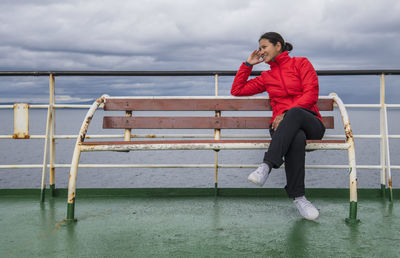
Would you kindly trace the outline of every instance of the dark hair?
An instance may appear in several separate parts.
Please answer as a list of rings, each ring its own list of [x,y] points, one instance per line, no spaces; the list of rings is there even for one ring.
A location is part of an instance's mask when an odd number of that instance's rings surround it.
[[[265,33],[260,37],[259,41],[262,39],[266,39],[271,42],[274,46],[279,42],[281,43],[282,48],[282,52],[286,51],[290,51],[293,49],[293,45],[291,43],[285,42],[283,38],[279,33],[273,32],[266,32],[268,33]]]

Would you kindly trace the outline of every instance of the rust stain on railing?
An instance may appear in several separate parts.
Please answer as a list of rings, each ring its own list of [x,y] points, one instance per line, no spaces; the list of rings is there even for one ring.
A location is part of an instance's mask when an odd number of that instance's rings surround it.
[[[83,125],[82,126],[79,137],[81,143],[82,142],[83,142],[85,138],[88,128],[90,123],[93,118],[95,111],[105,100],[107,96],[105,95],[101,96],[103,97],[98,98],[92,106],[90,112],[89,111]]]
[[[354,140],[352,139],[354,139],[350,124],[351,123],[346,123],[344,127],[346,139],[348,141],[350,139]]]

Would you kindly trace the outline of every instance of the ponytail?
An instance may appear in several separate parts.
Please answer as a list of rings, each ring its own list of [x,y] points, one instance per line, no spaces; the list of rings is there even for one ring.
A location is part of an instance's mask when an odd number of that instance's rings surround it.
[[[293,46],[291,43],[285,42],[283,38],[279,33],[273,32],[266,32],[268,33],[264,33],[260,38],[259,41],[262,39],[266,39],[271,42],[275,47],[277,43],[280,42],[282,47],[282,52],[286,51],[290,52],[293,48]]]
[[[293,49],[293,45],[291,43],[285,42],[283,47],[283,51],[288,51],[289,52]]]

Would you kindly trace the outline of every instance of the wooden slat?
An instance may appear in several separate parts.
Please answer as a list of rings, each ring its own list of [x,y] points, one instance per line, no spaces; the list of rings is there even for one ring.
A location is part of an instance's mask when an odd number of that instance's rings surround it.
[[[142,144],[194,144],[198,143],[202,144],[207,143],[268,143],[272,140],[169,140],[171,141],[166,140],[162,140],[160,141],[156,140],[148,141],[104,141],[103,142],[99,141],[93,141],[83,142],[82,145],[119,145]],[[307,143],[346,143],[346,141],[344,140],[307,140]]]
[[[105,116],[103,120],[103,128],[108,129],[134,129],[132,128],[141,129],[264,129],[268,128],[272,117],[131,117],[115,116],[113,117]],[[334,128],[334,121],[333,117],[323,117],[323,121],[327,129],[328,128]]]
[[[334,117],[332,116],[324,116],[326,117],[322,117],[322,121],[326,129],[333,129],[334,127]]]
[[[103,124],[103,128],[116,129],[116,128],[123,129],[127,128],[146,129],[259,129],[268,128],[271,118],[269,117],[134,117],[130,118],[119,116],[121,117],[104,117]]]
[[[222,111],[267,111],[271,110],[269,99],[197,99],[107,99],[107,100],[104,106],[104,110],[112,111],[115,110],[124,110],[147,111],[213,111],[217,110]]]
[[[119,110],[124,111],[128,110],[143,111],[213,111],[217,110],[222,111],[271,111],[270,100],[268,99],[130,99],[108,99],[107,100],[104,106],[104,110],[111,111],[117,111]],[[333,99],[319,99],[317,104],[321,111],[329,111],[333,110]]]
[[[333,109],[333,99],[319,99],[317,103],[318,107],[320,111],[332,111]]]

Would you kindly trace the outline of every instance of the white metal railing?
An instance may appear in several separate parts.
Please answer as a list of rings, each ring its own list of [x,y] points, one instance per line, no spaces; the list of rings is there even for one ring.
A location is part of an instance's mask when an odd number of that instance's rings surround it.
[[[46,135],[29,135],[29,139],[45,139],[43,160],[43,164],[18,164],[0,165],[0,169],[11,169],[42,168],[43,175],[50,168],[50,186],[54,186],[55,178],[55,168],[69,168],[71,164],[55,164],[55,139],[76,139],[77,135],[59,135],[55,134],[55,109],[88,109],[92,105],[55,104],[55,76],[69,76],[77,75],[90,76],[94,75],[99,76],[105,75],[128,76],[208,76],[213,75],[215,79],[215,96],[218,96],[219,89],[218,88],[219,76],[232,76],[236,73],[234,71],[228,72],[224,71],[220,72],[192,72],[188,71],[182,72],[176,72],[66,72],[0,72],[0,76],[49,76],[49,104],[43,105],[29,105],[29,109],[47,109],[48,111],[46,122]],[[400,74],[400,70],[370,70],[368,71],[319,71],[318,75],[325,75],[329,76],[340,75],[357,75],[364,74],[375,75],[380,74],[380,104],[346,104],[345,108],[375,108],[380,110],[380,134],[374,134],[354,135],[354,138],[365,139],[380,139],[380,165],[357,165],[357,169],[364,169],[381,170],[381,186],[383,194],[387,184],[390,190],[392,186],[391,169],[399,170],[400,166],[390,164],[389,139],[400,139],[400,135],[388,135],[387,108],[394,109],[400,108],[400,104],[385,104],[385,80],[386,74]],[[153,168],[157,167],[164,168],[214,168],[215,164],[118,164],[80,164],[79,167],[92,168]],[[193,135],[189,134],[159,134],[155,135],[131,135],[132,138],[176,138],[215,137],[211,134]],[[306,168],[331,169],[348,168],[350,165],[307,165]],[[221,138],[253,137],[268,138],[264,135],[220,134]],[[221,164],[217,165],[221,168],[253,168],[259,165]],[[113,134],[111,135],[89,135],[85,138],[123,138],[124,134]],[[14,109],[14,105],[0,105],[0,109]],[[0,139],[13,139],[15,135],[0,135]],[[326,135],[325,138],[343,138],[343,135]],[[46,187],[43,180],[42,188]],[[49,161],[47,159],[48,153],[50,154]]]

